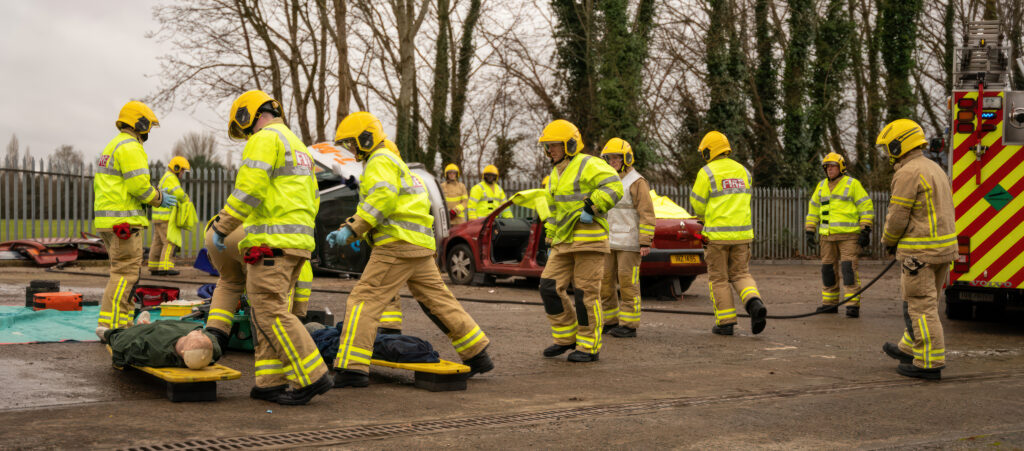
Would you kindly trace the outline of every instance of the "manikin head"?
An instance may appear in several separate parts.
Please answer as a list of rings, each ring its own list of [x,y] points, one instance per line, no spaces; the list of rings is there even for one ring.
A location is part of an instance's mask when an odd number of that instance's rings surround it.
[[[175,345],[175,352],[181,357],[188,368],[193,369],[201,369],[207,366],[211,363],[213,352],[212,341],[203,333],[201,329],[197,329],[190,332],[178,340]]]

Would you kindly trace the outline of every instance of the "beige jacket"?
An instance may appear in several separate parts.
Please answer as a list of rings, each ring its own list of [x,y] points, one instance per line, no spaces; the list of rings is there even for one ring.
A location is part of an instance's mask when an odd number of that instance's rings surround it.
[[[886,247],[897,246],[897,258],[913,257],[924,263],[939,264],[953,262],[958,256],[954,209],[949,178],[936,163],[924,157],[921,150],[912,150],[896,164],[891,187],[892,193],[888,209],[882,241]]]

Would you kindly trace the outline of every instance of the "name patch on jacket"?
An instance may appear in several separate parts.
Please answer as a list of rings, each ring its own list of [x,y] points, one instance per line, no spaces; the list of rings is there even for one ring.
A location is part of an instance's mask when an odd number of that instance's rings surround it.
[[[729,189],[736,188],[741,189],[746,187],[743,179],[739,178],[732,178],[728,179],[724,179],[722,182],[722,189]]]
[[[301,166],[304,166],[312,170],[313,168],[313,164],[312,160],[310,156],[303,152],[296,152],[295,155],[296,159],[296,163]]]
[[[108,155],[102,155],[99,159],[97,164],[101,167],[107,167],[107,165],[109,161],[110,156]]]

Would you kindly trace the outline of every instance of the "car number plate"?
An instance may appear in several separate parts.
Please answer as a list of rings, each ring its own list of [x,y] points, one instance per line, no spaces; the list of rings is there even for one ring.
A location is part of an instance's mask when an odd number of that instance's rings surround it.
[[[682,254],[684,255],[671,255],[670,260],[672,264],[699,264],[700,260],[698,255]]]
[[[993,302],[994,298],[991,293],[987,293],[971,292],[968,291],[960,293],[960,297],[965,300],[977,302]]]

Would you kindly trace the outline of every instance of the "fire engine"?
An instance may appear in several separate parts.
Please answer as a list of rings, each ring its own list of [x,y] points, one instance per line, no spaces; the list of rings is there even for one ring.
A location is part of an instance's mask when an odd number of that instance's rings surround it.
[[[946,290],[946,316],[952,319],[972,319],[974,315],[995,316],[1009,308],[1024,306],[1024,148],[1024,91],[1012,91],[1010,51],[999,21],[978,21],[969,23],[962,47],[957,47],[953,70],[953,89],[950,100],[952,113],[950,135],[949,173],[952,183],[959,257],[953,264]],[[1024,74],[1024,57],[1015,61]]]

